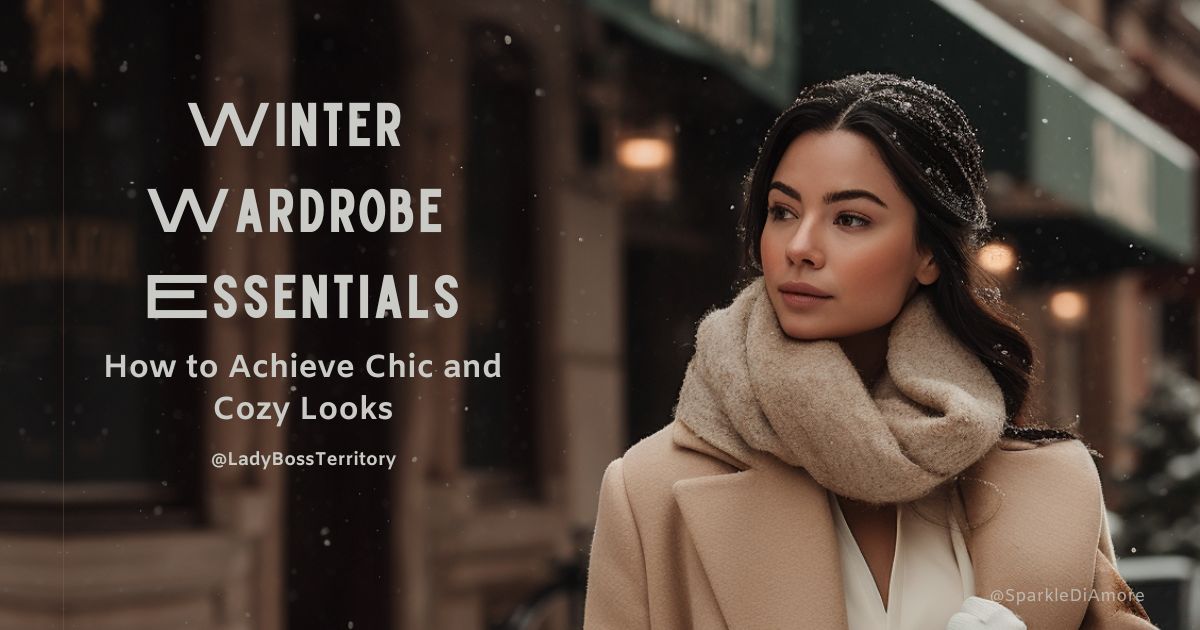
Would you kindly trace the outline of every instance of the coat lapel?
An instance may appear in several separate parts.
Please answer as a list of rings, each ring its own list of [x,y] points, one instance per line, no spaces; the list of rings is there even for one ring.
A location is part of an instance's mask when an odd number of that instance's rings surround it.
[[[756,469],[730,474],[694,478],[676,482],[673,490],[729,629],[748,630],[800,627],[845,629],[846,622],[834,529],[823,489],[802,470]]]
[[[766,454],[750,462],[739,462],[706,443],[677,421],[672,437],[678,445],[718,457],[740,469],[736,472],[685,479],[673,484],[674,494],[728,628],[735,630],[805,626],[843,630],[847,627],[841,569],[834,524],[825,489],[803,469],[789,466]],[[1023,450],[1006,440],[964,473],[963,502],[973,529],[966,539],[975,577],[975,594],[987,598],[999,591],[1001,602],[1022,616],[1030,630],[1076,628],[1082,620],[1088,602],[1077,595],[1090,589],[1101,518],[1098,479],[1086,448],[1078,440]]]
[[[676,482],[672,489],[729,629],[748,630],[806,627],[843,630],[847,627],[835,531],[824,488],[817,484],[806,471],[765,458],[747,464],[747,469],[735,473],[692,478]],[[677,422],[676,442],[706,452],[713,449]]]

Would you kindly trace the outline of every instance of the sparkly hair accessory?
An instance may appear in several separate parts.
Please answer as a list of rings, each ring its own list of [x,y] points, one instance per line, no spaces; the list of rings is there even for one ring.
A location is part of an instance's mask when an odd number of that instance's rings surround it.
[[[792,108],[810,103],[843,100],[847,94],[857,97],[843,110],[839,123],[865,103],[892,112],[897,124],[889,135],[893,144],[905,148],[923,167],[918,174],[939,202],[963,221],[977,229],[984,229],[987,225],[987,215],[983,197],[987,184],[982,162],[982,151],[969,120],[956,102],[935,86],[913,78],[905,79],[896,75],[879,73],[859,73],[835,80],[814,84],[804,89],[793,103]],[[940,165],[954,164],[954,172],[946,173]],[[921,139],[925,142],[904,143],[906,138]],[[932,147],[937,156],[929,154],[923,147]]]

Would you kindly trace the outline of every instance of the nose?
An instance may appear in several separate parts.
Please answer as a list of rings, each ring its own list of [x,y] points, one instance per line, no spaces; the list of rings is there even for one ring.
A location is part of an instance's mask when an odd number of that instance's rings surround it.
[[[786,255],[793,264],[800,265],[807,263],[816,268],[822,267],[824,263],[823,249],[820,242],[820,226],[813,216],[809,216],[801,221],[796,221],[798,225],[788,241],[786,248]]]

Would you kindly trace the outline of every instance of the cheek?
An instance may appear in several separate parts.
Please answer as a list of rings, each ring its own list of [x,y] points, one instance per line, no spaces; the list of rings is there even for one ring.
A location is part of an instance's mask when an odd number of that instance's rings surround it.
[[[913,253],[911,244],[903,239],[890,239],[866,245],[855,251],[846,251],[841,258],[838,273],[840,286],[859,295],[890,299],[897,295],[902,295],[908,290],[912,277]]]
[[[778,265],[778,260],[781,255],[782,250],[776,243],[777,239],[773,237],[768,227],[762,233],[759,243],[760,257],[764,272],[767,273]]]

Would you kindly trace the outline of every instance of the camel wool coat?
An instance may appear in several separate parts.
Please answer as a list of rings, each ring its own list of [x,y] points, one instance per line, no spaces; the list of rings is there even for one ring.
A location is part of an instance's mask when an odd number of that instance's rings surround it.
[[[609,465],[603,477],[587,581],[584,630],[761,630],[794,629],[845,630],[847,623],[836,532],[826,492],[803,468],[790,466],[767,454],[752,462],[740,461],[705,442],[677,420],[638,443]],[[976,595],[996,599],[1019,615],[1031,630],[1126,630],[1156,628],[1117,571],[1097,469],[1087,448],[1077,440],[1040,444],[1004,439],[963,474],[984,483],[963,485],[961,501],[972,524],[983,522],[967,536],[967,547],[975,573]],[[992,484],[1002,493],[974,490]]]

